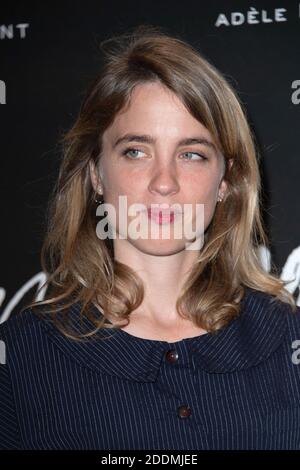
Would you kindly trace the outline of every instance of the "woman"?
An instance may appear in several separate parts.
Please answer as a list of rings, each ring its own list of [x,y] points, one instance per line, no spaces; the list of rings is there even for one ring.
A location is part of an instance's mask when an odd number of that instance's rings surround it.
[[[260,182],[255,143],[241,104],[226,79],[190,45],[151,26],[138,28],[133,33],[102,44],[106,58],[99,75],[86,93],[77,121],[64,137],[64,154],[49,213],[49,228],[42,252],[42,266],[48,277],[47,299],[36,302],[1,325],[1,339],[6,343],[7,361],[1,367],[0,397],[1,401],[0,438],[1,448],[18,449],[300,449],[300,367],[297,363],[294,340],[300,339],[300,309],[277,276],[264,271],[259,261],[259,244],[268,245],[260,214]],[[179,226],[193,230],[176,238],[175,233]],[[100,212],[103,204],[115,209],[115,219],[113,212]],[[138,237],[138,221],[147,237]],[[156,228],[159,236],[155,238],[149,228]],[[136,204],[139,210],[133,213],[128,209]],[[128,211],[121,205],[125,196]],[[161,236],[168,227],[169,237]]]

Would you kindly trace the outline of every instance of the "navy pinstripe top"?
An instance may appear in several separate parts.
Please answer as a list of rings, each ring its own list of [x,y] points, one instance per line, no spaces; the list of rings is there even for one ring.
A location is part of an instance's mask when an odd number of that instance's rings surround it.
[[[271,295],[247,289],[240,316],[215,335],[206,334],[172,343],[136,337],[122,330],[101,332],[102,337],[111,336],[103,341],[91,338],[82,344],[65,337],[47,319],[39,319],[29,308],[20,315],[11,316],[0,328],[0,336],[6,345],[6,364],[0,365],[0,449],[28,449],[191,450],[214,449],[300,449],[300,356],[295,346],[300,347],[300,308],[293,314],[290,306],[282,302],[271,303]],[[79,324],[79,304],[70,310],[73,326]],[[86,326],[92,325],[85,319]]]

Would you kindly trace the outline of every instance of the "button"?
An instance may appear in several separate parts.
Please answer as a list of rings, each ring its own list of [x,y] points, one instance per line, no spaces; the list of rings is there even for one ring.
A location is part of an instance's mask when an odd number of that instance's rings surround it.
[[[181,405],[178,409],[178,416],[181,418],[185,418],[190,416],[191,414],[191,409],[186,405]]]
[[[166,356],[166,360],[170,363],[175,363],[178,359],[178,354],[176,350],[169,350],[168,352],[167,350]]]

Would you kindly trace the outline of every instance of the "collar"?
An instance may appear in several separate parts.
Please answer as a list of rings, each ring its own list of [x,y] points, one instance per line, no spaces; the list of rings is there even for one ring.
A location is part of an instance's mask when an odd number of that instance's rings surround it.
[[[83,366],[100,373],[140,382],[151,382],[155,381],[165,354],[169,350],[184,347],[193,358],[195,365],[209,373],[226,373],[248,368],[254,366],[267,359],[283,342],[287,326],[286,318],[284,314],[285,304],[268,294],[245,287],[245,294],[241,302],[241,310],[239,316],[231,321],[226,327],[214,333],[208,333],[192,338],[186,338],[176,343],[139,338],[120,330],[113,331],[108,329],[102,330],[83,342],[79,342],[65,337],[48,319],[42,318],[41,322],[50,340],[64,353]],[[70,317],[73,329],[79,332],[94,328],[88,317],[83,317],[81,324],[79,319],[80,304],[76,303],[70,309]],[[80,324],[85,328],[80,329]]]

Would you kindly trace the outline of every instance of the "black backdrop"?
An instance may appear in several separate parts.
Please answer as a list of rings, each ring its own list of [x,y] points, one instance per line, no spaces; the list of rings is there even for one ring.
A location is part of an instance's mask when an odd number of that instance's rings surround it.
[[[184,2],[174,0],[145,2],[96,0],[51,2],[3,0],[0,7],[0,97],[1,167],[1,225],[0,306],[3,320],[35,295],[36,285],[29,288],[37,279],[41,269],[39,256],[45,228],[45,210],[50,191],[57,176],[60,154],[57,143],[62,131],[66,130],[75,119],[85,86],[98,70],[101,58],[97,44],[104,39],[143,23],[161,26],[168,32],[178,34],[196,47],[209,60],[220,69],[234,86],[247,109],[249,119],[258,139],[262,156],[261,168],[264,191],[264,216],[272,244],[270,258],[282,278],[296,278],[287,288],[294,293],[299,306],[300,260],[299,236],[300,232],[299,207],[300,145],[299,132],[300,100],[300,3],[296,1],[208,1],[188,0]]]

